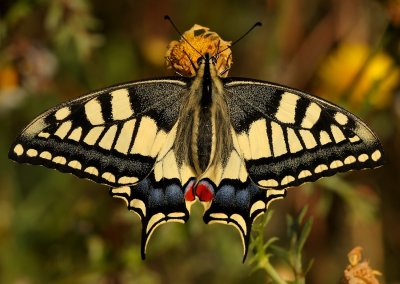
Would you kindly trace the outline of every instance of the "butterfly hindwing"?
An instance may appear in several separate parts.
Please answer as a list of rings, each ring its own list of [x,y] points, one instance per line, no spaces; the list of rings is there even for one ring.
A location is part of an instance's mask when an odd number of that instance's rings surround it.
[[[215,187],[213,200],[209,207],[205,212],[203,218],[206,224],[217,223],[227,224],[234,226],[239,232],[242,239],[244,260],[246,258],[252,225],[254,221],[258,216],[266,211],[266,194],[265,190],[258,187],[249,179],[244,182],[233,179],[224,179],[219,185]]]
[[[163,179],[157,182],[155,178],[154,171],[149,176],[135,185],[116,188],[110,190],[112,196],[124,199],[126,201],[128,209],[137,213],[141,219],[142,223],[141,254],[143,259],[145,258],[146,248],[149,240],[153,232],[160,225],[169,222],[177,222],[184,223],[188,220],[190,205],[185,203],[184,192],[185,185],[182,185],[182,181],[176,178],[172,179]]]
[[[178,113],[174,110],[179,109],[181,98],[187,87],[184,80],[161,79],[136,82],[119,85],[93,93],[65,103],[49,110],[36,118],[21,134],[14,143],[9,153],[9,157],[15,161],[42,165],[115,187],[117,186],[134,184],[146,177],[152,169],[158,155],[178,117]]]
[[[168,134],[162,147],[157,155],[154,167],[150,175],[136,185],[120,188],[112,189],[111,192],[114,197],[119,197],[125,199],[129,209],[134,211],[140,216],[142,223],[141,255],[144,260],[148,242],[152,234],[157,227],[168,222],[176,222],[185,223],[189,217],[190,208],[194,201],[190,199],[185,198],[186,193],[193,183],[195,178],[195,174],[193,168],[184,162],[178,162],[174,149],[174,145],[176,138],[176,132],[179,120]],[[120,192],[124,193],[121,196]]]
[[[313,96],[289,88],[260,81],[230,78],[225,80],[224,84],[232,126],[236,133],[242,153],[246,162],[246,167],[251,179],[260,187],[276,190],[280,194],[285,187],[297,186],[305,182],[314,181],[321,177],[354,169],[373,168],[383,164],[383,150],[377,137],[362,121],[350,113],[335,105]]]
[[[231,127],[232,144],[232,148],[225,163],[220,161],[205,171],[195,190],[197,195],[205,208],[203,219],[207,224],[216,223],[231,225],[237,229],[241,237],[244,251],[243,255],[245,260],[247,254],[252,224],[256,218],[266,211],[267,206],[270,200],[283,197],[285,192],[271,196],[263,188],[259,188],[250,178],[246,169],[246,164],[237,139],[234,129]]]

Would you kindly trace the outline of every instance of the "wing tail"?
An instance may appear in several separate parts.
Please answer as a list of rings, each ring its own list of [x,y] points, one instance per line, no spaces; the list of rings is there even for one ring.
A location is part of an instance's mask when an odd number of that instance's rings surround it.
[[[185,223],[189,217],[189,211],[186,204],[183,189],[187,187],[182,185],[178,179],[163,179],[157,182],[153,173],[136,185],[112,188],[109,193],[114,197],[123,199],[126,203],[129,210],[134,211],[140,217],[142,224],[141,255],[143,260],[145,257],[147,245],[156,228],[161,225],[170,222],[174,222]]]
[[[244,262],[248,253],[248,247],[252,225],[255,219],[266,211],[267,201],[265,189],[261,189],[249,180],[245,182],[240,182],[236,180],[225,180],[216,188],[214,197],[210,206],[204,213],[204,220],[206,224],[220,223],[234,226],[240,234],[243,246],[243,262]]]

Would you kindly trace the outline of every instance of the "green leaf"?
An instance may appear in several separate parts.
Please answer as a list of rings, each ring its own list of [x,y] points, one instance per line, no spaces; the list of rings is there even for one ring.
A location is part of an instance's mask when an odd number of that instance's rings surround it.
[[[300,232],[298,242],[298,251],[300,252],[302,251],[311,231],[313,223],[313,219],[310,217],[305,223],[301,231]]]

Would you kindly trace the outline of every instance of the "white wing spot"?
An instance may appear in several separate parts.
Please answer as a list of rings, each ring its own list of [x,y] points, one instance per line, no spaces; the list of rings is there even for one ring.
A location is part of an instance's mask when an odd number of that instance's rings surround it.
[[[344,161],[344,164],[351,164],[355,162],[356,162],[356,158],[353,156],[352,155],[348,156]]]
[[[298,177],[299,179],[309,177],[307,176],[312,176],[312,173],[308,170],[303,170],[299,173]]]
[[[279,199],[283,198],[283,197],[285,194],[285,189],[272,189],[274,190],[269,189],[268,191],[267,189],[267,197],[269,198],[271,195],[273,199]]]
[[[311,102],[306,111],[301,124],[301,127],[310,129],[311,128],[313,127],[320,117],[321,109],[316,103],[312,102]]]
[[[171,212],[173,213],[169,213],[167,216],[167,217],[172,218],[180,218],[185,216],[185,213],[181,212]]]
[[[81,138],[82,134],[82,128],[80,127],[78,127],[74,129],[71,133],[68,138],[71,140],[73,140],[77,142],[79,142]]]
[[[228,219],[228,215],[227,215],[223,213],[211,213],[210,216],[211,218],[220,219]]]
[[[130,203],[129,205],[134,208],[141,210],[141,211],[144,217],[145,215],[146,217],[146,207],[145,203],[142,200],[138,199],[133,199]]]
[[[287,131],[288,138],[288,142],[289,148],[291,153],[295,153],[301,151],[303,148],[299,139],[294,130],[290,128],[288,128]]]
[[[122,187],[112,188],[111,192],[114,194],[125,194],[129,196],[130,196],[131,192],[131,190],[129,186],[124,186]]]
[[[119,152],[124,154],[128,153],[133,134],[136,119],[132,119],[125,122],[118,137],[117,141],[114,148]]]
[[[167,138],[167,135],[165,131],[161,130],[158,131],[151,149],[150,154],[151,157],[155,157],[161,150],[161,149],[165,142]]]
[[[155,179],[156,181],[160,181],[162,179],[163,175],[163,164],[162,160],[157,162],[156,163],[154,167],[154,173]]]
[[[367,154],[362,154],[358,156],[358,161],[363,162],[367,161],[369,158]]]
[[[111,99],[112,115],[114,120],[124,120],[129,118],[133,115],[133,111],[131,107],[129,96],[129,92],[128,89],[117,89],[119,90],[112,91],[111,94]]]
[[[249,129],[248,135],[252,159],[257,159],[271,156],[271,152],[268,139],[266,121],[265,119],[261,119],[252,123]]]
[[[382,156],[380,151],[378,150],[376,150],[371,156],[372,160],[375,161],[379,160],[381,157]]]
[[[320,143],[321,145],[325,145],[331,142],[332,142],[329,135],[326,131],[321,131],[320,134]]]
[[[331,125],[331,131],[334,139],[336,143],[338,143],[346,139],[346,138],[343,133],[340,129],[340,128],[335,125]]]
[[[335,169],[343,166],[343,162],[339,160],[337,160],[333,161],[330,165],[330,168],[333,169]]]
[[[269,139],[272,139],[273,152],[275,157],[277,157],[287,153],[286,143],[285,141],[282,127],[278,124],[274,122],[271,122],[272,132],[272,137]]]
[[[39,156],[39,157],[47,160],[51,160],[52,156],[50,152],[46,151],[43,151]]]
[[[317,146],[317,143],[312,133],[308,130],[302,130],[304,129],[300,130],[299,131],[300,135],[302,138],[305,145],[307,149],[311,149]]]
[[[61,156],[57,156],[52,159],[53,162],[58,164],[65,165],[67,161],[65,157]]]
[[[82,168],[82,166],[80,162],[76,160],[72,160],[74,161],[70,161],[68,164],[68,166],[74,169],[81,170]]]
[[[115,176],[111,173],[109,172],[104,172],[101,177],[106,180],[110,182],[114,183],[116,179],[115,180]]]
[[[63,122],[54,134],[55,135],[62,139],[66,138],[65,137],[69,132],[72,126],[72,122],[70,121],[65,121],[67,122]]]
[[[14,152],[17,156],[21,156],[24,152],[24,149],[22,145],[21,144],[17,144],[14,148],[13,150]]]
[[[36,157],[38,155],[38,151],[34,149],[28,149],[26,153],[28,155],[26,156],[32,157]]]
[[[235,221],[236,221],[239,227],[243,230],[243,234],[246,235],[247,233],[247,228],[246,223],[244,219],[241,215],[237,214],[232,214],[230,218]]]
[[[141,118],[140,124],[133,147],[130,151],[131,154],[139,154],[145,156],[149,156],[150,152],[156,136],[158,128],[154,120],[148,117],[145,116]]]
[[[354,136],[349,138],[349,141],[352,143],[360,141],[360,138],[356,135]]]
[[[324,171],[328,170],[328,166],[324,164],[321,164],[317,166],[314,171],[316,173],[320,173]]]
[[[161,213],[156,213],[158,214],[153,215],[150,219],[147,226],[146,231],[146,233],[149,233],[150,229],[161,220],[166,217],[165,214]]]
[[[88,167],[83,171],[85,172],[92,175],[98,176],[99,174],[99,172],[97,168],[92,166]]]
[[[234,151],[232,151],[227,163],[223,170],[223,173],[222,178],[225,179],[238,179],[239,177],[240,166],[242,161],[241,160],[237,153]]]
[[[97,125],[104,124],[105,122],[102,114],[102,110],[100,102],[95,98],[85,104],[85,113],[88,120],[92,125]]]
[[[284,177],[281,182],[281,185],[286,185],[296,180],[295,179],[293,176],[289,175],[285,177]]]
[[[108,150],[110,150],[114,141],[117,130],[117,125],[112,125],[107,131],[104,135],[100,141],[98,145],[102,148]]]
[[[162,161],[163,165],[163,177],[171,179],[174,178],[180,178],[180,175],[178,167],[176,160],[176,158],[173,151],[170,151],[164,158]]]
[[[119,184],[135,184],[138,180],[138,178],[137,177],[133,177],[123,176],[119,178],[118,181]]]
[[[250,211],[250,217],[255,211],[260,210],[265,210],[266,208],[266,203],[260,200],[256,202],[251,206]]]
[[[251,159],[251,151],[249,139],[248,135],[246,133],[242,133],[237,136],[238,143],[241,150],[243,154],[243,157],[247,160]]]
[[[38,137],[45,138],[46,138],[46,139],[50,137],[50,133],[44,132],[40,132],[38,135]]]
[[[87,144],[90,145],[94,145],[101,134],[103,132],[104,128],[103,126],[98,126],[100,127],[95,127],[90,130],[86,136],[83,141]]]
[[[126,204],[127,207],[129,207],[129,203],[128,199],[124,196],[118,195],[116,195],[112,197],[117,198],[124,200]],[[140,217],[141,217],[135,210],[134,213],[135,213]],[[112,190],[113,195],[114,194],[114,190]]]
[[[58,120],[62,120],[66,118],[66,117],[70,115],[71,112],[69,107],[64,107],[56,111],[55,115],[54,113],[56,119]]]
[[[300,97],[292,93],[286,92],[282,95],[280,102],[280,104],[277,111],[275,115],[276,119],[284,123],[295,123],[295,118],[297,101]]]
[[[279,184],[276,180],[272,179],[267,179],[269,180],[261,180],[257,183],[261,186],[264,187],[275,187],[279,185]]]
[[[334,118],[338,123],[342,125],[346,125],[348,122],[348,117],[342,113],[338,112],[337,112],[334,117]]]

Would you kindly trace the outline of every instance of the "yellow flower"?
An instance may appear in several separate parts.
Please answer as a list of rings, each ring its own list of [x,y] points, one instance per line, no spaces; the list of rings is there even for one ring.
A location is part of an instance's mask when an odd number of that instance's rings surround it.
[[[376,108],[384,108],[390,104],[394,90],[399,83],[400,79],[400,72],[391,57],[382,52],[373,53],[367,45],[359,44],[342,44],[324,61],[318,74],[319,79],[319,83],[317,91],[321,97],[325,97],[329,100],[337,101],[341,100],[346,102],[354,108],[358,108],[366,104],[370,105]]]
[[[184,76],[194,76],[198,67],[198,59],[208,53],[211,57],[216,56],[216,67],[218,74],[223,77],[226,77],[232,64],[232,54],[230,47],[231,42],[222,40],[218,34],[205,27],[195,24],[192,28],[184,33],[180,41],[172,41],[169,45],[166,54],[166,66]]]

